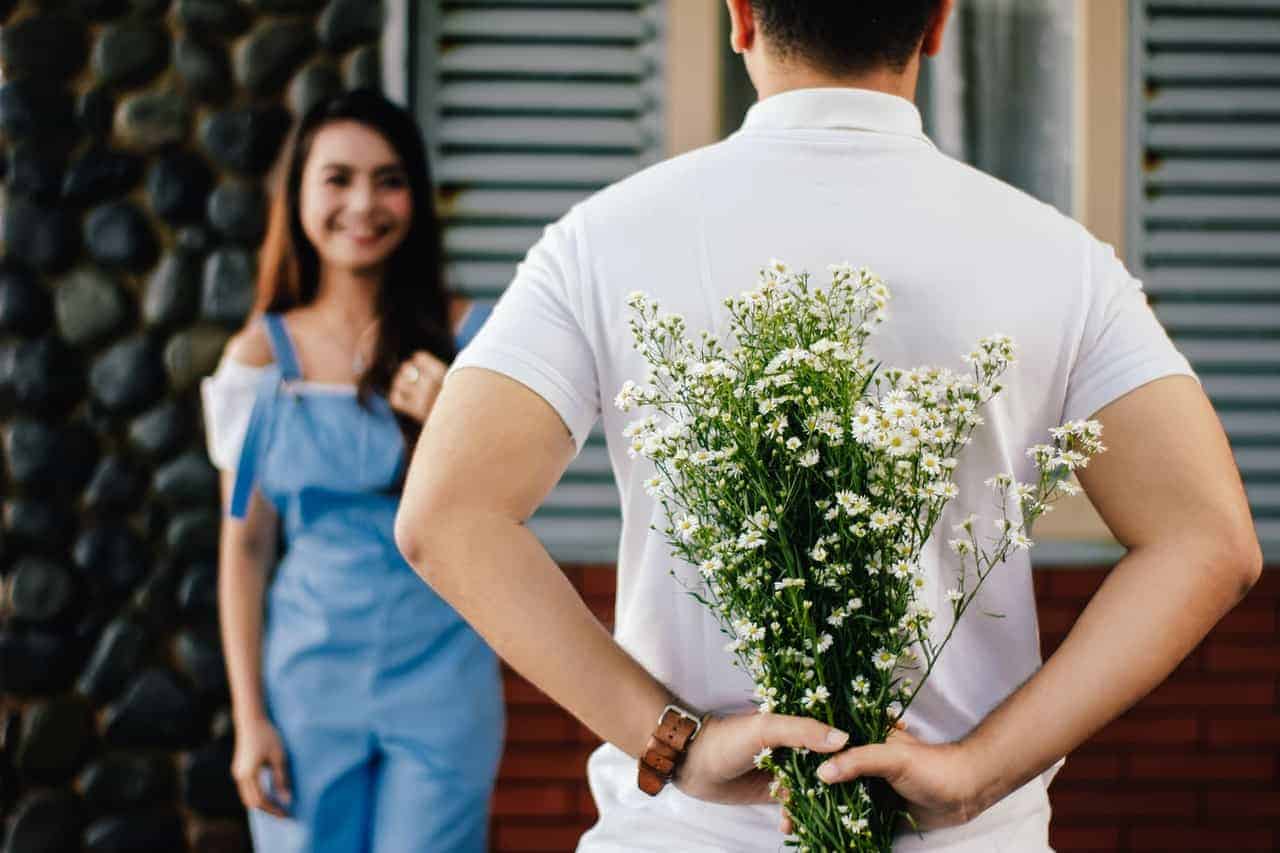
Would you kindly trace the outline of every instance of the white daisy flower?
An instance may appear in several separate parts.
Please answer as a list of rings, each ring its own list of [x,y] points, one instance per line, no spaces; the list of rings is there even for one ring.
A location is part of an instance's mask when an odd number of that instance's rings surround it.
[[[802,701],[803,706],[809,710],[813,710],[818,704],[823,704],[829,699],[830,695],[828,689],[824,686],[820,685],[815,688],[806,689]]]

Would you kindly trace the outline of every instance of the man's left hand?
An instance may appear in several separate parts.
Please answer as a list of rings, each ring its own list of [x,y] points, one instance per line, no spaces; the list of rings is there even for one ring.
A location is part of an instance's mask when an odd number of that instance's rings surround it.
[[[980,804],[975,764],[960,743],[925,744],[901,727],[892,732],[885,743],[855,747],[834,755],[819,767],[819,777],[831,785],[864,777],[884,778],[905,801],[918,829],[923,831],[961,824],[974,819],[988,804]],[[792,832],[791,820],[784,814],[782,829],[786,835]]]

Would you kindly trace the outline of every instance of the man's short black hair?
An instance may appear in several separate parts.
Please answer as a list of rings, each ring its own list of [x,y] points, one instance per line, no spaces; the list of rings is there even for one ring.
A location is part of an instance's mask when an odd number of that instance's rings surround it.
[[[841,75],[862,73],[886,66],[901,72],[920,48],[924,32],[942,0],[751,0],[759,27],[782,59],[799,61],[823,71]]]

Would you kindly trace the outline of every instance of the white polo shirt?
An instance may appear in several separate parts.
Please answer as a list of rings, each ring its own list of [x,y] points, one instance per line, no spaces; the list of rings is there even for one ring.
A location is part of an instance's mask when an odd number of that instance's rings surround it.
[[[824,282],[827,264],[845,261],[874,270],[892,289],[889,319],[871,342],[872,352],[890,366],[937,365],[964,371],[961,357],[984,334],[1009,334],[1019,356],[955,472],[960,491],[922,557],[936,613],[950,613],[944,597],[958,567],[944,544],[952,525],[969,513],[991,510],[985,479],[1000,470],[1030,480],[1034,469],[1024,452],[1065,419],[1086,418],[1125,393],[1162,376],[1192,373],[1155,319],[1140,288],[1107,246],[1052,208],[939,152],[923,134],[919,113],[909,101],[873,91],[835,88],[789,91],[754,105],[739,132],[719,143],[654,166],[580,203],[548,230],[527,257],[485,327],[452,368],[483,367],[510,376],[539,394],[559,413],[580,448],[595,420],[602,416],[623,509],[617,567],[616,640],[691,707],[720,711],[751,709],[752,686],[732,661],[716,621],[667,574],[676,564],[660,534],[660,510],[642,489],[653,462],[628,458],[621,432],[629,418],[611,405],[624,380],[642,380],[647,366],[632,348],[626,294],[641,289],[686,318],[690,331],[726,328],[722,299],[754,286],[756,271],[774,256]],[[1030,561],[1021,551],[992,574],[906,717],[911,730],[930,742],[959,739],[1041,665]],[[783,848],[775,806],[731,807],[696,802],[670,786],[653,800],[635,789],[635,761],[608,744],[593,754],[587,771],[601,818],[578,847],[583,851],[776,851]],[[1038,779],[965,827],[902,840],[898,850],[1047,850],[1047,783]]]

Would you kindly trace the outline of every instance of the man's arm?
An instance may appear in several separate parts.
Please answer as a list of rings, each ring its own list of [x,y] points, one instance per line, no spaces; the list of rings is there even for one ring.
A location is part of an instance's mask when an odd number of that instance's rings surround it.
[[[884,745],[848,750],[827,763],[835,766],[834,781],[866,775],[886,777],[913,805],[913,812],[925,828],[966,821],[1047,768],[1160,684],[1259,577],[1261,556],[1244,492],[1225,436],[1208,400],[1194,379],[1180,375],[1149,383],[1105,407],[1095,417],[1103,423],[1106,450],[1078,474],[1082,485],[1117,539],[1128,548],[1057,651],[1035,675],[957,745],[927,746],[903,735]]]
[[[449,377],[415,450],[396,524],[396,542],[415,569],[512,667],[604,739],[633,756],[641,755],[665,705],[678,699],[623,650],[597,620],[524,522],[545,498],[574,456],[574,444],[562,420],[543,399],[516,381],[485,369],[465,368]],[[709,722],[690,748],[677,784],[690,795],[727,802],[765,802],[768,779],[753,768],[752,756],[764,746],[791,746],[832,753],[848,739],[819,721],[780,715],[749,714]]]
[[[414,569],[488,641],[509,664],[550,696],[566,705],[589,727],[633,755],[638,755],[670,695],[615,643],[524,523],[546,496],[574,456],[573,440],[555,412],[540,398],[512,380],[486,370],[464,369],[449,378],[416,448],[396,522],[396,541]]]

